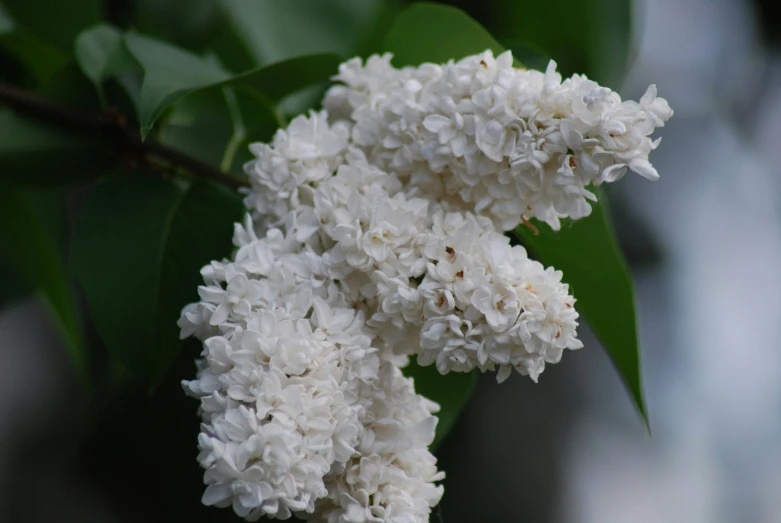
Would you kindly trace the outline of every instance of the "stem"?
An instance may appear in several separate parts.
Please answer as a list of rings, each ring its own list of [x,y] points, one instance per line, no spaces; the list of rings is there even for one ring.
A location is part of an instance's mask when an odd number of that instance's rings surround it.
[[[183,169],[195,176],[213,181],[234,189],[247,186],[246,182],[191,156],[150,139],[142,140],[138,130],[127,125],[125,118],[120,114],[111,110],[100,113],[94,113],[73,109],[4,83],[0,83],[0,104],[5,105],[18,112],[64,126],[97,134],[112,141],[120,151],[134,155],[143,162],[147,162],[151,159],[163,160],[175,168]]]
[[[232,166],[236,152],[246,137],[246,131],[241,113],[234,90],[230,88],[224,88],[223,93],[233,126],[233,133],[226,147],[220,166],[222,171],[228,172]]]
[[[272,110],[275,119],[279,127],[283,129],[287,127],[288,125],[287,119],[283,110],[280,105],[275,105]]]
[[[236,152],[246,137],[243,135],[234,133],[226,146],[220,167],[224,171],[228,171],[232,165]]]

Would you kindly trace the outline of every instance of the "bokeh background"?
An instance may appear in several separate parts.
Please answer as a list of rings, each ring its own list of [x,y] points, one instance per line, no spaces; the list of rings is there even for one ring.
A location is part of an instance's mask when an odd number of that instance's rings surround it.
[[[472,400],[438,453],[447,475],[445,499],[431,521],[561,523],[776,523],[781,521],[781,181],[781,7],[772,0],[637,0],[631,3],[631,25],[613,0],[479,0],[456,2],[534,66],[553,56],[566,72],[582,71],[635,100],[654,82],[676,113],[662,133],[663,143],[651,158],[663,178],[654,184],[630,175],[612,192],[613,218],[636,285],[644,377],[653,435],[646,432],[604,351],[587,329],[583,329],[584,350],[568,354],[544,373],[538,385],[517,376],[498,387],[492,376],[483,376]],[[130,393],[111,403],[101,419],[84,424],[68,362],[43,308],[33,296],[5,304],[0,314],[0,522],[47,522],[239,521],[232,513],[198,507],[201,478],[195,462],[196,406],[182,395],[175,378],[150,402]],[[270,15],[259,21],[240,17],[232,10],[243,1],[125,0],[107,2],[108,11],[117,25],[132,25],[200,52],[228,24],[257,43],[247,55],[235,54],[236,62],[268,63],[293,52],[338,49],[348,39],[369,40],[380,30],[367,22],[399,8],[399,2],[364,1],[312,2],[311,20],[289,20],[286,1],[268,2]],[[632,48],[614,48],[615,36],[630,31]],[[183,360],[172,373],[184,377],[192,373],[192,361]],[[331,22],[351,26],[351,33],[335,39]]]

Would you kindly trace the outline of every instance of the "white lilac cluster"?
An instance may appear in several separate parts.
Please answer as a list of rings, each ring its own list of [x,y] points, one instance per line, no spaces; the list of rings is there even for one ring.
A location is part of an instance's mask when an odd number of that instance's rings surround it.
[[[629,169],[653,181],[659,176],[648,160],[649,152],[659,144],[648,137],[673,115],[665,99],[656,97],[656,86],[650,86],[640,102],[622,101],[618,94],[578,74],[563,81],[552,60],[545,73],[515,68],[509,51],[495,58],[489,50],[482,54],[441,65],[429,64],[395,70],[388,55],[370,57],[364,64],[357,58],[342,64],[337,79],[345,85],[332,89],[325,99],[325,108],[333,115],[339,115],[352,124],[351,141],[369,151],[374,162],[411,183],[494,219],[501,230],[508,230],[533,216],[558,230],[561,218],[581,218],[591,213],[588,201],[596,198],[587,186],[619,180]]]
[[[180,322],[183,336],[194,335],[205,342],[197,379],[184,383],[187,392],[201,399],[202,429],[198,440],[201,464],[206,470],[203,503],[220,507],[232,506],[237,515],[253,522],[264,516],[285,519],[293,514],[318,521],[427,521],[430,509],[441,499],[442,489],[433,484],[442,477],[428,448],[435,434],[437,405],[414,393],[413,384],[391,362],[382,362],[364,321],[364,312],[354,309],[329,274],[321,256],[289,232],[271,228],[260,238],[249,216],[245,224],[236,226],[234,242],[238,248],[231,261],[213,262],[201,270],[206,284],[199,288],[201,301],[185,307]]]
[[[204,504],[229,507],[246,519],[298,517],[319,522],[424,523],[442,495],[441,474],[428,448],[435,434],[437,405],[414,393],[414,383],[399,370],[414,356],[421,365],[435,364],[440,373],[496,370],[500,382],[515,370],[536,380],[546,364],[559,362],[565,349],[578,349],[576,303],[560,273],[528,258],[524,247],[511,245],[504,231],[535,217],[558,229],[560,218],[578,218],[589,214],[590,186],[619,179],[628,168],[650,179],[658,176],[646,157],[656,145],[648,136],[673,114],[652,86],[640,102],[622,102],[617,94],[577,75],[563,82],[552,64],[545,73],[512,68],[512,55],[485,53],[454,63],[394,69],[388,55],[343,63],[321,112],[297,117],[269,143],[250,146],[256,158],[245,167],[251,184],[245,199],[250,214],[235,228],[233,257],[204,267],[199,302],[186,306],[179,323],[183,337],[192,335],[205,342],[197,378],[184,384],[187,391],[201,400],[200,464],[206,469]]]

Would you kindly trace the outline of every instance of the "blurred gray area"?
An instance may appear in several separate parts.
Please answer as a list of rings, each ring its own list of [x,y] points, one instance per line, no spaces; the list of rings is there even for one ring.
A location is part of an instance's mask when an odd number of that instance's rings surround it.
[[[439,454],[448,476],[440,518],[448,523],[494,521],[552,523],[771,523],[781,521],[781,212],[781,58],[760,46],[751,4],[738,0],[650,0],[638,4],[638,56],[622,93],[636,100],[650,83],[655,83],[677,113],[663,133],[663,145],[651,158],[663,178],[654,184],[629,174],[616,193],[647,230],[647,237],[623,226],[627,245],[652,239],[660,243],[662,260],[635,268],[645,381],[653,435],[647,435],[605,353],[583,328],[584,349],[566,355],[561,364],[549,367],[538,384],[517,376],[498,386],[492,376],[483,376],[477,393]],[[68,424],[74,385],[44,311],[33,298],[0,313],[0,521],[116,521],[108,505],[69,466],[68,450],[77,436]]]
[[[32,297],[0,312],[0,523],[12,523],[53,521],[68,522],[110,522],[109,509],[88,484],[75,476],[74,462],[80,429],[76,383],[60,338],[50,322],[48,312],[37,297]]]

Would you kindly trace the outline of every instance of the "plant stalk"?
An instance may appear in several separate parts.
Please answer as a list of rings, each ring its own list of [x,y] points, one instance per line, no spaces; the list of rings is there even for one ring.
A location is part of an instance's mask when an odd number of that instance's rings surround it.
[[[111,141],[122,153],[129,154],[144,162],[151,159],[165,162],[175,169],[182,169],[197,177],[213,181],[234,189],[247,186],[247,182],[225,172],[185,153],[162,144],[152,139],[142,140],[138,129],[128,125],[124,116],[114,110],[108,110],[101,113],[96,113],[75,109],[52,101],[29,92],[4,83],[0,83],[0,105],[4,105],[20,113],[73,129],[97,134]]]

